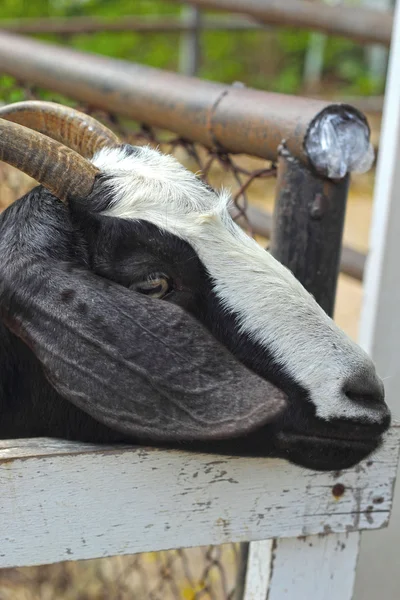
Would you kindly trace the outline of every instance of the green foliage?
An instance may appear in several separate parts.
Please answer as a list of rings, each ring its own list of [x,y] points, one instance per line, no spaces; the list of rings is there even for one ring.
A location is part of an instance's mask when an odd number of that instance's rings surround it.
[[[202,59],[199,76],[213,80],[225,82],[241,81],[249,86],[287,93],[301,93],[304,62],[310,39],[310,32],[275,28],[267,31],[237,32],[204,32],[202,36]],[[101,33],[90,35],[78,35],[61,38],[54,36],[40,36],[44,39],[56,43],[65,43],[77,49],[141,63],[160,68],[174,70],[178,69],[179,47],[179,35],[174,33],[166,34],[143,34],[128,32],[124,33]],[[158,16],[179,14],[180,8],[178,3],[159,0],[48,0],[0,0],[0,19],[59,16],[94,16],[114,18],[132,14]],[[346,40],[328,37],[324,53],[324,76],[337,91],[359,94],[381,93],[383,88],[383,81],[372,80],[367,70],[363,48]],[[18,92],[8,78],[0,78],[0,85],[5,99],[17,100]]]
[[[16,85],[14,78],[5,75],[0,78],[0,83],[1,95],[5,100],[7,102],[11,103],[20,101],[24,99],[24,90]]]

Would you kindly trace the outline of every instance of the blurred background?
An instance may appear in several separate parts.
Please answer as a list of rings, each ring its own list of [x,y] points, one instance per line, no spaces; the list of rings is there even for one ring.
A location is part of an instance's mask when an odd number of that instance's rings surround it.
[[[291,27],[285,22],[263,26],[242,15],[195,9],[182,3],[158,0],[0,0],[0,29],[29,36],[80,50],[179,72],[189,75],[230,84],[238,82],[257,89],[351,103],[366,114],[370,124],[374,149],[378,153],[381,120],[388,54],[388,43],[373,44],[368,40],[339,37],[326,32]],[[72,562],[48,567],[0,570],[0,600],[45,600],[49,599],[109,600],[130,598],[147,599],[219,599],[232,598],[238,555],[236,546],[183,553],[178,551],[130,557],[121,557],[76,563]],[[375,167],[368,174],[353,176],[345,226],[344,243],[362,256],[367,253],[375,172]],[[342,273],[340,277],[335,319],[353,338],[357,338],[362,292],[361,280]],[[4,208],[33,183],[12,168],[0,165],[0,207]],[[264,210],[273,210],[275,180],[268,177],[255,182],[248,192],[249,203]],[[29,97],[26,86],[0,71],[0,103],[15,102]],[[332,4],[340,11],[342,5],[391,12],[395,0],[307,0],[316,4]],[[48,90],[35,90],[33,96],[68,103],[72,100]],[[213,167],[211,181],[228,185],[235,183],[219,171],[218,164]],[[253,159],[239,157],[241,166],[262,167]],[[268,239],[258,236],[260,243],[267,245]],[[183,157],[189,167],[192,163]]]
[[[34,36],[53,42],[64,44],[74,48],[132,61],[160,68],[178,71],[221,82],[241,81],[250,87],[291,94],[311,93],[330,98],[349,96],[368,98],[382,95],[384,89],[387,52],[385,48],[362,44],[349,39],[327,36],[309,31],[273,25],[262,28],[249,18],[210,11],[202,11],[204,23],[200,22],[199,51],[197,61],[189,61],[187,46],[177,30],[179,23],[191,22],[196,11],[179,3],[159,0],[46,0],[3,0],[0,4],[0,18],[7,29],[27,31],[28,24],[24,19],[36,19],[29,24],[31,33],[50,26],[48,18],[63,18],[70,19],[70,30],[76,29],[77,33],[45,34]],[[394,7],[394,0],[326,0],[326,4],[337,6],[340,12],[340,4],[387,9]],[[121,20],[125,23],[126,31],[113,32],[107,29],[106,23],[115,23]],[[79,29],[97,26],[100,32],[79,33]],[[220,27],[215,32],[208,29],[219,23]],[[88,17],[85,23],[76,17]],[[136,17],[130,24],[126,17]],[[317,4],[325,0],[308,0]],[[68,25],[59,21],[59,27]],[[10,97],[16,101],[17,93]],[[57,28],[56,19],[52,25]]]

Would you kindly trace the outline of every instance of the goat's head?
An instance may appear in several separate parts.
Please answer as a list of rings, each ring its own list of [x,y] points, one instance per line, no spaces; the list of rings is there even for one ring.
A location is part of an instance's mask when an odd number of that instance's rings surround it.
[[[236,451],[281,455],[306,466],[329,469],[343,468],[355,463],[377,447],[390,422],[390,415],[384,400],[383,386],[369,357],[340,330],[290,272],[242,231],[233,221],[228,211],[229,194],[215,192],[171,157],[152,149],[119,144],[112,134],[98,136],[100,143],[86,150],[60,133],[48,130],[46,125],[31,122],[26,115],[39,113],[26,107],[15,112],[5,109],[2,116],[34,127],[84,154],[94,154],[90,162],[78,156],[74,169],[79,171],[75,193],[70,184],[67,191],[51,175],[30,172],[57,196],[68,200],[72,220],[84,231],[87,238],[92,271],[142,294],[179,305],[191,314],[240,361],[260,377],[269,381],[286,393],[288,400],[270,423],[262,425],[246,436],[235,440]],[[38,108],[42,114],[54,109],[42,105]],[[57,157],[58,170],[63,158]],[[180,439],[186,440],[184,430]]]

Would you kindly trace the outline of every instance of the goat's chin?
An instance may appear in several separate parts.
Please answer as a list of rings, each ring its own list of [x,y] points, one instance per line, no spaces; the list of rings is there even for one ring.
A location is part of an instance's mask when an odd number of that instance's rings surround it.
[[[289,403],[288,409],[279,421],[275,423],[272,432],[272,443],[275,456],[286,459],[290,462],[309,469],[324,471],[337,471],[353,467],[366,458],[382,444],[384,434],[390,426],[390,412],[386,412],[379,423],[372,423],[340,419],[324,420],[316,416],[314,406],[308,399],[307,394],[298,396]]]
[[[382,444],[382,435],[368,440],[346,440],[333,438],[321,437],[290,432],[281,431],[276,434],[275,441],[275,448],[279,457],[284,458],[293,463],[306,468],[322,471],[336,471],[350,468],[356,465],[361,461],[366,458]]]
[[[366,458],[382,444],[383,438],[381,433],[374,433],[364,438],[354,438],[335,437],[334,432],[330,438],[326,431],[303,433],[289,429],[282,428],[273,424],[269,424],[253,431],[244,436],[233,439],[217,440],[205,442],[184,443],[179,446],[192,451],[198,451],[228,455],[279,458],[283,459],[304,468],[320,471],[339,471],[353,467]]]

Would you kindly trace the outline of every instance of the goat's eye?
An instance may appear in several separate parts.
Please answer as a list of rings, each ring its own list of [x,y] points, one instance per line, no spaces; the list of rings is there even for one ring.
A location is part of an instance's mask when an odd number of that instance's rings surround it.
[[[163,274],[157,273],[151,275],[143,281],[137,282],[130,286],[131,288],[140,293],[149,296],[153,298],[160,299],[166,296],[170,292],[172,288],[172,284],[170,278]]]

